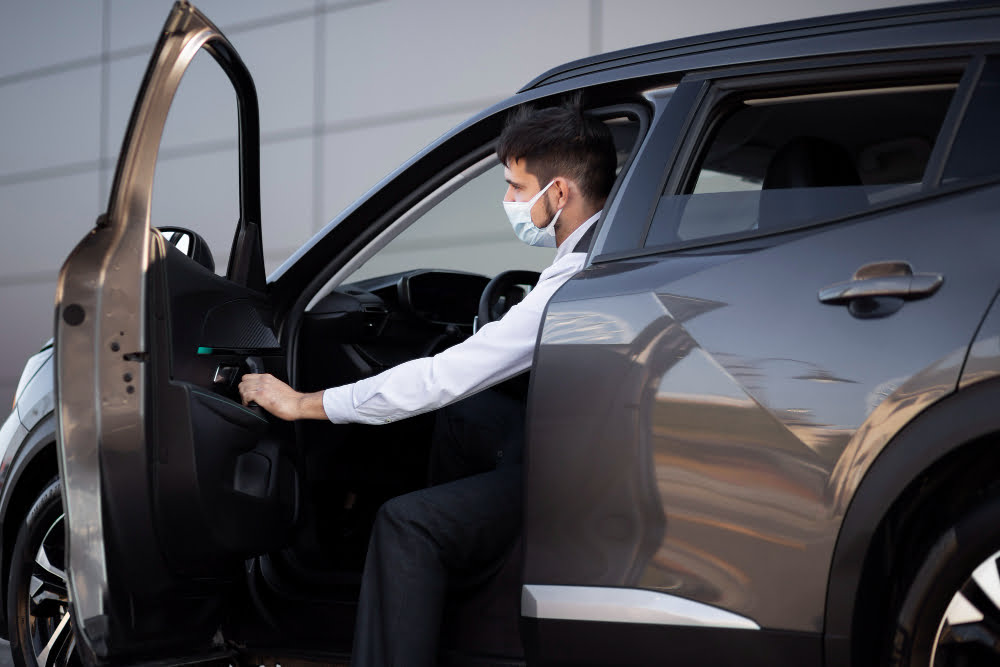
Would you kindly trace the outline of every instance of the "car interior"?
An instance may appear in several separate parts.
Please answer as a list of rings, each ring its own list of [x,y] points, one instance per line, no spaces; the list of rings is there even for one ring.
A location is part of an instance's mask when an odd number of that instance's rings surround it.
[[[267,372],[286,378],[286,354],[272,326],[271,308],[265,296],[214,274],[202,239],[170,230],[153,238],[156,249],[149,273],[151,349],[169,349],[170,354],[154,354],[149,401],[157,406],[149,431],[159,534],[171,568],[180,575],[231,584],[233,564],[239,562],[248,599],[226,607],[232,634],[266,646],[294,641],[298,647],[337,652],[349,651],[362,569],[375,512],[387,499],[427,485],[433,412],[379,426],[314,421],[291,424],[275,419],[258,407],[241,405],[236,385],[245,372]],[[435,354],[472,336],[479,318],[498,318],[525,295],[555,251],[523,247],[510,231],[499,204],[505,190],[502,168],[492,155],[474,164],[452,187],[439,189],[359,256],[347,275],[342,272],[313,296],[298,329],[295,386],[304,392],[354,382],[411,359]],[[519,548],[513,547],[511,554],[454,595],[444,642],[454,650],[519,656]],[[621,169],[632,156],[641,125],[635,115],[618,112],[602,117],[613,131]],[[505,382],[505,390],[526,401],[527,377]],[[173,244],[197,245],[200,255],[194,259]],[[484,289],[505,277],[483,303]],[[462,613],[463,605],[474,605],[475,614]]]

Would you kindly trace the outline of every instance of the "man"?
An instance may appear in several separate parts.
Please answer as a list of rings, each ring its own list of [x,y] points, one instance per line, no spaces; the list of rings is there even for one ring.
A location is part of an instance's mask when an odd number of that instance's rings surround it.
[[[529,369],[544,310],[553,293],[582,268],[589,242],[614,179],[615,151],[609,130],[598,119],[588,118],[575,105],[537,110],[521,109],[511,116],[497,144],[508,187],[502,203],[516,234],[526,243],[558,248],[552,265],[543,271],[535,288],[498,321],[487,324],[469,339],[432,357],[413,360],[356,383],[309,394],[301,394],[270,375],[246,374],[238,387],[245,403],[253,401],[281,419],[328,419],[335,423],[386,423],[455,403]],[[445,482],[385,502],[376,518],[364,571],[352,665],[434,665],[440,620],[449,580],[485,567],[502,555],[519,533],[521,509],[520,465],[483,464],[481,455],[476,465],[452,466]],[[502,452],[523,435],[523,413],[482,394],[439,416],[436,434],[462,448],[473,440],[475,449]],[[504,463],[519,463],[519,454],[503,455]]]

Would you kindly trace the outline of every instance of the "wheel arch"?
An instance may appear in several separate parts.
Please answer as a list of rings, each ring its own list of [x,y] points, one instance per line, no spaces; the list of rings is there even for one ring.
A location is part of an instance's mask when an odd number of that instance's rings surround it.
[[[928,408],[885,446],[861,482],[842,521],[828,579],[824,637],[825,664],[830,666],[875,664],[880,657],[879,632],[889,623],[901,580],[905,581],[921,553],[946,525],[946,517],[972,505],[991,493],[1000,492],[996,472],[1000,465],[1000,379],[981,382],[954,393]]]
[[[56,446],[55,415],[50,413],[36,424],[23,441],[19,451],[12,461],[8,479],[0,496],[0,516],[2,520],[0,527],[0,601],[0,638],[9,639],[6,612],[7,589],[11,559],[18,532],[31,505],[48,482],[59,474]]]

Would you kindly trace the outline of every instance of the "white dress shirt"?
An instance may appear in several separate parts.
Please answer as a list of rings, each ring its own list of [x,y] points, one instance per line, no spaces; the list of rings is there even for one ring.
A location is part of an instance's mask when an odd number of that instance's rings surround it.
[[[331,422],[377,424],[388,423],[442,407],[510,378],[531,367],[536,340],[546,305],[556,290],[583,267],[587,252],[574,252],[574,247],[599,217],[600,211],[582,224],[558,247],[553,263],[541,273],[538,283],[521,302],[512,307],[502,319],[483,326],[470,338],[434,356],[412,360],[355,383],[325,390],[323,396],[324,411]]]

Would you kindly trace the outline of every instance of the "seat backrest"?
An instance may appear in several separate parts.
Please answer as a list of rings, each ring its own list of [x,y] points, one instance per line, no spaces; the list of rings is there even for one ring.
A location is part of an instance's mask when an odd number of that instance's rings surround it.
[[[843,146],[820,137],[800,136],[790,140],[776,151],[767,168],[762,186],[758,215],[758,228],[778,228],[867,207],[868,203],[853,159]]]

